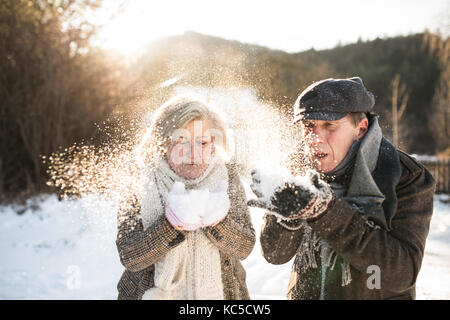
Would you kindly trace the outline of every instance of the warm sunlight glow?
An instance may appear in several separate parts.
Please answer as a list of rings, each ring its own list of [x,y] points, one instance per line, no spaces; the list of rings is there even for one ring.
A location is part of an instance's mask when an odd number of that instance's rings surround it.
[[[444,10],[448,0],[435,0],[431,6],[427,1],[417,0],[377,0],[366,2],[351,0],[337,2],[332,0],[304,1],[279,0],[275,1],[241,1],[237,0],[221,1],[193,0],[188,1],[172,0],[159,1],[137,0],[109,0],[104,2],[103,7],[93,15],[92,20],[95,24],[102,25],[98,40],[103,48],[117,51],[125,55],[130,55],[137,52],[150,42],[157,39],[190,31],[283,50],[289,52],[298,52],[312,48],[319,49],[331,48],[338,43],[344,44],[355,42],[359,39],[368,40],[380,37],[421,32],[427,28],[431,30],[438,28],[438,13]]]
[[[158,3],[147,1],[135,1],[131,2],[127,2],[124,10],[111,19],[109,16],[108,7],[104,8],[95,19],[102,25],[99,35],[100,45],[106,49],[114,50],[124,55],[129,56],[136,53],[144,47],[147,43],[160,38],[183,32],[182,22],[175,14],[172,19],[166,19],[167,15],[160,13],[168,11],[165,2]]]

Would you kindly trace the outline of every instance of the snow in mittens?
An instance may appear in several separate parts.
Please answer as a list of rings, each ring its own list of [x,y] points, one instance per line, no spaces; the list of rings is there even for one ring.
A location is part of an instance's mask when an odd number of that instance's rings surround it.
[[[175,182],[170,193],[168,195],[166,201],[167,211],[170,207],[170,211],[175,215],[175,221],[173,221],[168,217],[169,221],[173,223],[174,225],[182,227],[187,230],[194,230],[201,226],[201,218],[204,214],[205,206],[204,204],[207,203],[209,196],[209,190],[191,190],[188,192],[185,191],[185,185],[180,182]]]
[[[310,189],[313,187],[309,179],[305,176],[293,176],[287,168],[283,167],[272,167],[270,168],[258,168],[254,170],[254,174],[253,177],[260,183],[254,183],[253,187],[263,195],[262,200],[270,204],[270,200],[276,189],[282,186],[286,183],[292,183]]]
[[[209,195],[209,199],[205,207],[205,211],[202,217],[202,225],[206,226],[214,224],[222,220],[227,214],[229,210],[230,206],[230,202],[227,191],[228,187],[228,182],[222,180],[216,187]]]
[[[177,220],[181,222],[180,226],[184,226],[186,230],[194,230],[202,226],[207,226],[220,221],[224,218],[228,211],[230,206],[230,203],[227,192],[228,184],[226,181],[220,181],[214,190],[211,191],[207,189],[190,190],[186,191],[185,186],[182,182],[175,182],[167,198],[167,204],[176,216]]]

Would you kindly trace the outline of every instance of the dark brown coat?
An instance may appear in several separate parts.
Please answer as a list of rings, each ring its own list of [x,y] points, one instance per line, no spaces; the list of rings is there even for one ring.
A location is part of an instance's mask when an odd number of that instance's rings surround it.
[[[341,271],[340,267],[327,271],[325,295],[324,299],[415,299],[415,284],[421,266],[432,213],[435,182],[430,173],[420,164],[403,152],[398,152],[401,169],[400,179],[395,188],[397,199],[397,209],[391,221],[392,227],[390,231],[375,226],[341,199],[337,198],[327,211],[317,219],[307,224],[339,254],[338,265],[345,259],[350,265],[352,280],[347,286],[341,286]],[[303,235],[302,229],[295,231],[288,230],[279,224],[273,216],[268,215],[261,232],[261,243],[263,254],[267,261],[274,264],[284,264],[295,256]],[[320,259],[317,255],[318,267],[304,270],[298,265],[299,261],[295,260],[288,290],[288,299],[318,299],[320,294],[321,268]],[[381,284],[380,289],[369,289],[367,282],[372,273],[368,267],[372,265],[380,266]]]
[[[118,215],[118,231],[116,243],[121,261],[126,268],[117,286],[119,294],[117,299],[141,299],[145,291],[154,286],[153,280],[154,272],[154,263],[160,259],[169,251],[185,240],[185,231],[178,231],[171,226],[165,217],[161,217],[153,226],[144,231],[142,221],[140,217],[140,207],[135,199],[121,206]],[[234,166],[227,165],[229,176],[229,187],[228,192],[231,204],[230,211],[225,219],[213,227],[207,227],[203,229],[206,235],[219,249],[221,261],[221,268],[224,296],[226,300],[239,299],[249,299],[246,283],[246,273],[240,262],[248,256],[254,247],[255,239],[255,234],[250,217],[244,190]]]

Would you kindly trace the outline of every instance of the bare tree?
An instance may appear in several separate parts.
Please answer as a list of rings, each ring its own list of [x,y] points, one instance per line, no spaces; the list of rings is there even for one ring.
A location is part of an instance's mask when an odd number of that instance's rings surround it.
[[[399,139],[400,131],[400,121],[406,109],[409,97],[409,93],[407,91],[405,83],[400,83],[400,75],[397,73],[391,83],[392,93],[391,97],[392,105],[392,112],[393,134],[393,141],[394,145],[398,147],[400,143]]]
[[[428,46],[429,50],[436,55],[441,72],[438,83],[436,87],[432,101],[430,121],[429,126],[435,141],[437,153],[440,153],[450,155],[450,62],[450,39],[448,36],[443,39],[443,35],[438,34],[425,33],[425,42]]]
[[[116,79],[108,64],[105,55],[90,48],[89,40],[95,31],[95,27],[82,20],[83,14],[87,8],[94,8],[101,4],[101,0],[34,1],[22,0],[0,0],[0,76],[0,190],[13,194],[28,189],[40,190],[45,184],[46,178],[41,156],[48,155],[77,141],[91,138],[95,130],[94,124],[103,120],[112,110],[117,92]],[[74,26],[62,27],[63,22],[76,21]]]

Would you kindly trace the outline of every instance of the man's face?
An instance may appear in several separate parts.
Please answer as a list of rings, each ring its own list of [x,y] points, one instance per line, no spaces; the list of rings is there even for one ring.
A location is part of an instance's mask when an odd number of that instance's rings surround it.
[[[361,120],[359,124],[355,126],[350,116],[350,114],[341,119],[333,121],[315,120],[306,120],[302,122],[303,128],[303,132],[305,140],[309,149],[310,155],[316,168],[320,172],[328,172],[334,169],[343,160],[354,141],[364,136],[367,131],[368,125],[368,119]]]

